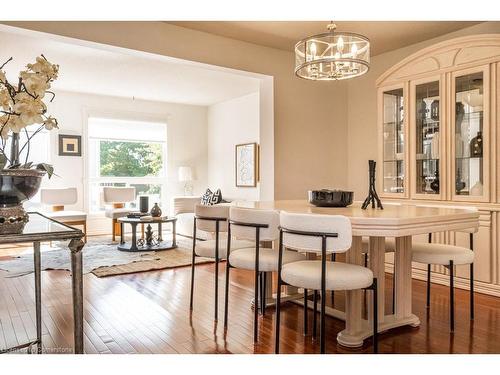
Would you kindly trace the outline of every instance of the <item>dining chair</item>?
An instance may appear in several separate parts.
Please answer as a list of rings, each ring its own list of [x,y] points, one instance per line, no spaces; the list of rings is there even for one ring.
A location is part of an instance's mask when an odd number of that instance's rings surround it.
[[[420,263],[427,264],[427,290],[426,307],[430,310],[431,276],[431,265],[442,265],[449,270],[450,302],[450,331],[454,332],[455,323],[454,272],[455,265],[469,265],[470,291],[470,319],[474,320],[474,240],[473,236],[476,229],[462,230],[457,232],[464,232],[469,234],[469,248],[461,246],[446,244],[432,243],[432,233],[429,233],[427,243],[414,243],[412,246],[412,261]]]
[[[334,253],[344,253],[351,247],[352,235],[350,220],[346,217],[338,215],[316,215],[281,212],[280,217],[278,271],[277,277],[278,282],[276,306],[275,347],[275,353],[279,354],[280,333],[281,287],[285,285],[290,285],[308,290],[321,291],[320,328],[320,352],[325,353],[326,340],[325,335],[325,316],[326,302],[324,297],[327,290],[345,290],[368,289],[373,291],[373,350],[376,354],[378,350],[378,339],[377,335],[378,327],[377,280],[370,269],[359,265],[328,261],[328,255]],[[321,255],[321,260],[305,260],[286,263],[283,260],[284,248]]]
[[[105,210],[105,216],[112,219],[112,241],[115,241],[116,236],[121,234],[121,228],[117,219],[121,217],[126,217],[132,211],[124,206],[128,203],[135,201],[136,197],[136,192],[134,187],[103,187],[103,202],[108,206]]]
[[[51,206],[51,211],[44,213],[46,216],[71,226],[75,225],[82,226],[85,235],[84,239],[87,243],[87,216],[86,212],[77,210],[65,210],[65,206],[69,205],[73,205],[77,203],[78,196],[76,188],[72,187],[73,188],[44,188],[40,190],[41,195],[40,198],[42,204]]]
[[[261,247],[261,241],[269,243],[278,239],[279,235],[279,213],[274,210],[255,209],[231,207],[227,241],[228,259],[226,266],[225,293],[224,328],[228,328],[228,305],[230,268],[236,268],[245,270],[254,271],[254,309],[253,336],[254,342],[258,342],[258,309],[264,315],[266,296],[265,273],[278,271],[278,260],[280,253],[270,244]],[[294,251],[283,251],[281,255],[281,262],[285,264],[305,259],[304,255]],[[255,241],[255,246],[233,250],[232,236],[239,239]]]
[[[196,257],[203,257],[215,260],[215,294],[214,298],[215,302],[215,307],[214,320],[218,321],[218,284],[219,278],[218,273],[220,261],[227,258],[227,239],[221,239],[221,234],[228,231],[229,206],[225,205],[214,205],[210,206],[198,204],[194,208],[195,214],[194,218],[193,231],[192,256],[191,271],[190,302],[190,311],[193,311],[193,304],[195,268]],[[232,245],[236,248],[244,248],[254,246],[254,242],[242,240],[234,240]],[[207,240],[197,240],[197,229],[214,235],[215,239]]]

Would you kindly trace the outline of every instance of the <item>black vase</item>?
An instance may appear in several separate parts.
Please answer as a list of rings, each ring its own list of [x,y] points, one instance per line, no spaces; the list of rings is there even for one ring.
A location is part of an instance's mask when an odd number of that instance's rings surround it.
[[[458,168],[457,173],[455,185],[456,191],[456,193],[458,193],[465,188],[466,184],[461,178],[461,173],[460,168]]]
[[[435,177],[435,179],[431,182],[430,186],[433,191],[437,193],[439,193],[440,184],[439,179],[439,173],[437,169],[434,175]]]
[[[470,145],[470,156],[473,157],[482,157],[483,155],[483,145],[482,132],[478,131],[477,135],[471,140]]]
[[[160,207],[159,208],[158,203],[155,203],[150,212],[151,216],[156,217],[160,217],[162,215],[162,211]]]
[[[430,113],[431,111],[431,118],[436,121],[439,120],[439,100],[434,100],[431,104],[431,108]]]
[[[147,213],[149,210],[149,197],[147,196],[140,196],[139,200],[140,206],[140,212],[143,213]]]

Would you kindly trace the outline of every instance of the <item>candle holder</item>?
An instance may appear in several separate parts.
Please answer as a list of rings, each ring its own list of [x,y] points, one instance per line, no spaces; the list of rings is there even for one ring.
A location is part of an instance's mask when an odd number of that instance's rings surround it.
[[[367,197],[361,207],[362,209],[366,209],[371,202],[372,209],[376,207],[382,209],[383,207],[375,188],[375,178],[376,162],[373,160],[369,160],[369,192]]]

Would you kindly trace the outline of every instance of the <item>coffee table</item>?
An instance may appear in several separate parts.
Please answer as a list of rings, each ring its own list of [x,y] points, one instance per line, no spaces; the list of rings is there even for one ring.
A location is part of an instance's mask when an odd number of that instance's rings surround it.
[[[176,224],[177,218],[173,217],[167,217],[155,218],[152,220],[142,220],[139,218],[131,218],[124,217],[118,218],[121,228],[120,243],[117,248],[122,251],[136,252],[143,251],[156,251],[173,249],[177,247],[176,242]],[[172,223],[172,240],[170,243],[163,241],[162,234],[162,223]],[[131,241],[129,243],[125,242],[124,233],[124,224],[128,224],[127,223],[131,225],[132,233]],[[137,228],[138,224],[147,224],[144,240],[143,238],[137,239]],[[157,230],[156,235],[153,231],[151,224],[157,224]]]

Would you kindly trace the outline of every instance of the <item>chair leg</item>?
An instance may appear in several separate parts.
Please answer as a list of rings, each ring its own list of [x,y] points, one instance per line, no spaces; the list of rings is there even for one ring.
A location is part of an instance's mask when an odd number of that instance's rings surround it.
[[[255,344],[258,340],[258,324],[259,296],[259,289],[258,276],[259,272],[256,270],[254,273],[254,322],[254,326],[253,339]]]
[[[308,291],[305,287],[304,290],[304,311],[303,309],[304,325],[303,332],[304,336],[308,334]]]
[[[195,218],[194,223],[193,237],[192,254],[191,275],[190,296],[190,311],[194,310],[193,309],[193,304],[194,284],[195,264],[195,259],[196,255],[195,251],[196,245],[196,220]]]
[[[190,311],[194,310],[193,309],[193,300],[194,286],[194,282],[195,264],[195,255],[193,251],[192,257],[191,274],[190,297]]]
[[[473,263],[471,263],[470,266],[470,320],[474,320],[474,270]]]
[[[229,274],[230,268],[229,261],[227,258],[226,263],[225,283],[225,296],[224,315],[224,329],[227,329],[228,321],[228,305],[229,285]]]
[[[265,272],[260,272],[261,289],[260,294],[260,305],[261,315],[263,316],[265,315],[266,301],[265,302],[266,296],[265,290],[266,288],[266,276]]]
[[[279,268],[278,273],[277,279],[278,279],[277,287],[276,300],[276,311],[275,332],[275,354],[279,354],[280,330],[280,321],[281,299],[281,291],[282,283],[280,275],[281,271],[281,268]]]
[[[431,264],[428,264],[427,267],[427,300],[426,305],[427,309],[430,309],[430,302],[431,284]]]
[[[112,242],[115,242],[116,234],[116,223],[117,223],[116,219],[112,219]]]
[[[218,283],[219,279],[218,275],[219,265],[219,261],[218,257],[216,257],[215,262],[215,287],[214,306],[215,304],[214,311],[214,321],[217,322],[218,320]]]
[[[395,314],[395,307],[396,289],[396,269],[395,265],[393,271],[392,290],[392,314]]]
[[[321,302],[320,323],[320,353],[323,354],[326,352],[326,343],[325,330],[326,332],[325,326],[326,322],[325,317],[326,297],[325,299],[326,291],[323,285],[323,287],[321,293]]]
[[[376,277],[373,281],[373,353],[376,354],[378,353],[378,296],[377,285],[377,281]]]
[[[450,332],[454,332],[455,319],[454,302],[454,266],[453,261],[450,260],[449,266],[450,274]]]
[[[334,306],[334,297],[335,295],[333,289],[331,292],[331,303],[333,309]],[[331,256],[331,261],[334,262],[336,261],[336,253],[332,253]]]
[[[83,226],[84,234],[84,242],[87,243],[87,228],[86,221],[84,221],[82,225]]]
[[[313,295],[313,330],[312,335],[315,340],[317,336],[317,307],[318,295],[318,291],[316,290],[314,290]]]

